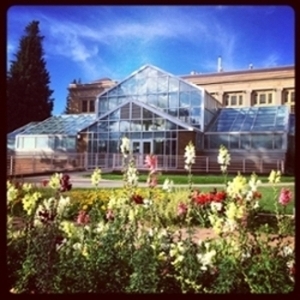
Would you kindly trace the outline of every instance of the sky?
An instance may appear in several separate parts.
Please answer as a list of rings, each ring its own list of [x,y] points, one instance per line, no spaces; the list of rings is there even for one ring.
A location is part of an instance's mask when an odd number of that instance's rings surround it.
[[[44,38],[43,45],[46,68],[50,75],[50,87],[53,91],[54,104],[53,115],[63,114],[68,93],[67,86],[75,79],[80,79],[82,83],[88,83],[106,77],[120,82],[145,64],[150,64],[177,76],[187,75],[194,71],[205,74],[217,72],[218,57],[221,56],[223,71],[246,70],[251,63],[254,69],[291,65],[295,65],[295,12],[291,6],[247,6],[243,5],[231,6],[216,5],[210,6],[100,6],[45,6],[11,6],[7,12],[7,70],[19,47],[19,40],[25,33],[24,29],[32,20],[40,21],[39,28]]]

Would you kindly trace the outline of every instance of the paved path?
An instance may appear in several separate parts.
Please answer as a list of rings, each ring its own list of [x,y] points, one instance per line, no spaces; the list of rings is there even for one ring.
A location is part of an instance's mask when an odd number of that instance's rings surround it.
[[[90,178],[88,178],[82,177],[86,174],[90,174],[91,173],[82,172],[80,173],[70,173],[70,180],[73,186],[73,188],[93,188]],[[119,180],[110,180],[102,179],[99,185],[99,188],[113,188],[122,187],[123,185],[123,181]],[[36,176],[24,177],[23,179],[25,182],[39,184],[45,179],[49,179],[51,177],[47,175],[43,175],[45,176]],[[223,184],[193,184],[193,187],[222,187],[225,185]],[[282,183],[276,184],[279,186],[293,186],[295,185],[294,181],[289,183]],[[175,187],[188,187],[188,185],[186,184],[175,184]],[[145,183],[139,183],[138,186],[141,187],[145,187],[148,185]],[[272,186],[268,183],[263,183],[259,186]],[[163,185],[159,185],[157,186],[161,186]]]

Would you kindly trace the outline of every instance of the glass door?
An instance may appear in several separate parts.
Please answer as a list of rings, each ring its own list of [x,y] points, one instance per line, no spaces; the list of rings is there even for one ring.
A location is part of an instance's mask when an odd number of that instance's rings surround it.
[[[140,168],[145,167],[144,165],[146,165],[144,163],[146,155],[153,153],[153,141],[151,140],[132,140],[131,143],[131,147],[134,158],[135,158],[136,166]]]

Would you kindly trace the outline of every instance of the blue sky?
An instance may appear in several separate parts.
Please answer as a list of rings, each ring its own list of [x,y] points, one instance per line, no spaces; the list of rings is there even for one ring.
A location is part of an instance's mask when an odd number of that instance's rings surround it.
[[[249,64],[253,64],[254,68],[276,67],[295,64],[295,11],[289,6],[188,6],[26,6],[13,6],[7,12],[7,67],[17,51],[20,37],[24,35],[24,30],[28,23],[34,20],[40,21],[40,31],[45,37],[43,44],[45,53],[46,67],[50,74],[51,82],[50,86],[54,91],[53,96],[55,100],[53,114],[61,114],[65,108],[68,84],[75,79],[80,79],[83,84],[105,77],[120,81],[145,64],[151,64],[175,75],[185,75],[193,71],[204,73],[216,72],[218,56],[222,56],[222,64],[224,71],[232,71],[248,69]]]

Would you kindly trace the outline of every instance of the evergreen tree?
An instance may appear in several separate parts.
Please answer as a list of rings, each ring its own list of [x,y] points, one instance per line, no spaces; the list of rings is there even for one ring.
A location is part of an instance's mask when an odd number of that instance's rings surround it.
[[[62,113],[67,114],[72,114],[72,110],[70,106],[71,104],[71,98],[69,94],[68,94],[66,102],[66,106],[64,112]]]
[[[15,60],[11,61],[10,68],[7,75],[7,132],[10,132],[30,122],[37,121],[42,121],[51,116],[53,108],[53,103],[54,99],[51,98],[53,91],[49,88],[50,78],[48,71],[46,70],[46,66],[42,44],[44,37],[40,35],[39,25],[39,21],[32,21],[25,27],[25,35],[21,37],[19,44],[19,48],[15,56]]]

